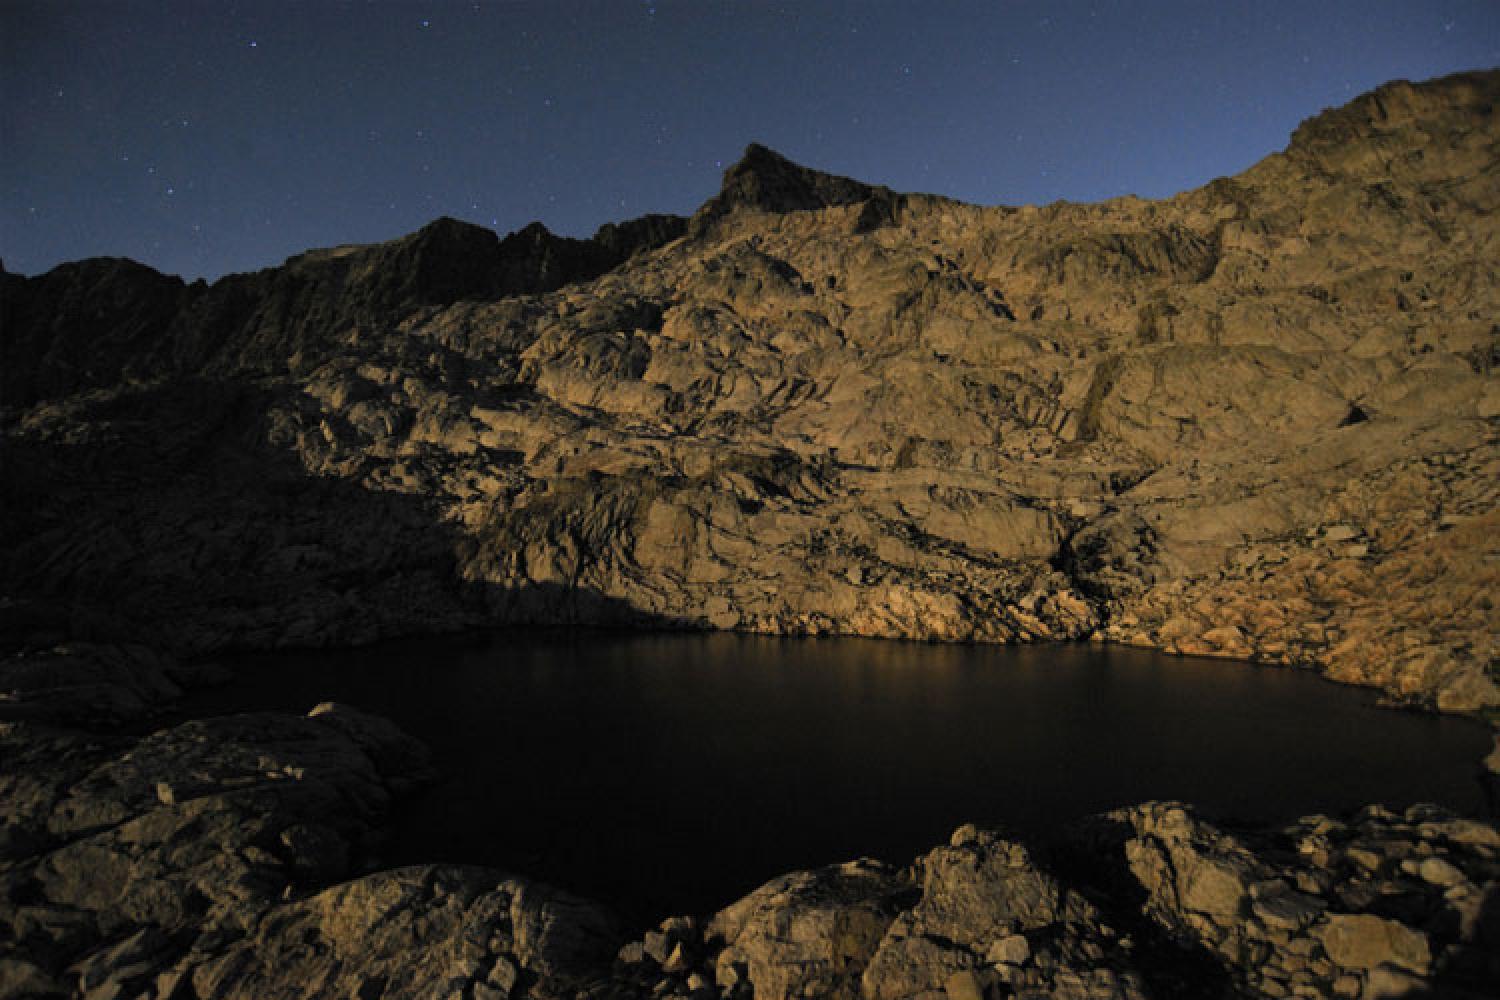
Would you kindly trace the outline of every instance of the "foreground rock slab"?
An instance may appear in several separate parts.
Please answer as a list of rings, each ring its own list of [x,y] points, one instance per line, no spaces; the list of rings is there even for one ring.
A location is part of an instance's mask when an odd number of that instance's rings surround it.
[[[1372,805],[1346,822],[1313,815],[1281,830],[1237,833],[1213,827],[1179,803],[1152,803],[1115,813],[1092,824],[1093,845],[1119,892],[1123,871],[1145,896],[1141,912],[1171,939],[1215,958],[1235,990],[1253,996],[1485,996],[1500,988],[1500,829],[1420,805],[1399,815]]]
[[[227,947],[209,946],[191,952],[157,978],[157,991],[166,996],[186,981],[195,996],[243,1000],[284,996],[459,998],[490,1000],[513,996],[574,996],[581,983],[599,979],[619,937],[608,916],[597,907],[567,895],[481,869],[428,866],[379,873],[331,888],[304,900],[274,909],[251,933]]]
[[[616,968],[640,995],[694,997],[966,998],[1308,997],[1491,996],[1500,985],[1500,830],[1423,806],[1398,815],[1373,806],[1346,823],[1315,815],[1278,830],[1229,831],[1206,822],[1181,803],[1149,803],[1087,821],[1044,863],[1023,844],[971,826],[903,871],[866,860],[777,878],[705,922],[676,917],[620,952]]]
[[[136,737],[125,730],[68,728],[98,710],[98,690],[129,691],[161,663],[120,651],[78,649],[69,661],[96,680],[70,701],[54,686],[16,704],[45,706],[53,720],[0,722],[5,803],[0,840],[0,997],[104,997],[455,996],[471,985],[475,996],[508,996],[519,986],[533,996],[564,995],[568,986],[606,964],[620,938],[603,909],[541,886],[482,869],[424,867],[358,876],[378,856],[381,826],[393,799],[432,777],[427,751],[388,721],[338,704],[320,704],[305,717],[258,713],[190,721]]]

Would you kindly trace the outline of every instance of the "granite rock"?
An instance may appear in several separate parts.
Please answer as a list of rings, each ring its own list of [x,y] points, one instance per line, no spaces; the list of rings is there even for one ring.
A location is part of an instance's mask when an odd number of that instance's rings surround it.
[[[84,261],[32,279],[5,274],[4,461],[0,602],[33,609],[12,631],[30,649],[61,640],[132,641],[193,656],[228,646],[345,645],[390,635],[497,622],[585,622],[996,642],[1097,638],[1179,652],[1298,665],[1444,711],[1496,707],[1500,451],[1495,237],[1497,72],[1385,86],[1305,122],[1288,146],[1238,175],[1165,200],[984,208],[828,176],[753,145],[692,222],[661,217],[607,227],[591,241],[563,241],[534,226],[506,238],[448,219],[386,244],[311,251],[265,271],[192,287],[123,261]]]

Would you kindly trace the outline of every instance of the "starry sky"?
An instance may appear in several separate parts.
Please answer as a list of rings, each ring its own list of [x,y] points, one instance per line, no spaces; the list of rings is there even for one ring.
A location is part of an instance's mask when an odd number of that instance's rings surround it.
[[[808,0],[484,0],[478,3],[401,0],[0,0],[0,257],[8,270],[37,274],[64,260],[118,254],[191,279],[268,266],[309,247],[390,239],[447,214],[509,232],[537,218],[562,235],[587,236],[600,224],[652,212],[689,213],[717,190],[721,171],[757,140],[804,164],[894,187],[994,205],[1170,194],[1240,170],[1282,145],[1299,120],[1392,78],[1418,79],[1500,64],[1500,3],[1495,0],[1159,2]]]

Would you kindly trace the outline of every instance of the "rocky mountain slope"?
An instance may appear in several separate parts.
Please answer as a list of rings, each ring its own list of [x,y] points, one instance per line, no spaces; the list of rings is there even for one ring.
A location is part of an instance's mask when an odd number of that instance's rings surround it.
[[[268,271],[189,286],[125,260],[85,260],[32,279],[4,276],[7,617],[73,634],[125,634],[180,650],[344,641],[459,622],[621,620],[745,630],[995,641],[1100,638],[1173,650],[1314,665],[1336,679],[1379,686],[1397,697],[1460,710],[1497,705],[1498,382],[1496,73],[1473,73],[1421,85],[1391,84],[1301,125],[1284,153],[1170,200],[989,209],[815,173],[754,145],[692,220],[658,217],[606,228],[590,242],[558,239],[536,225],[506,238],[446,218],[391,244],[308,252]]]
[[[154,726],[152,712],[213,672],[203,658],[216,650],[344,643],[494,622],[588,622],[1002,642],[1085,638],[1304,666],[1421,705],[1458,711],[1500,708],[1500,115],[1500,71],[1388,85],[1301,125],[1288,147],[1242,173],[1166,200],[983,208],[825,175],[753,145],[693,218],[646,217],[570,241],[534,225],[506,238],[447,218],[392,243],[312,251],[258,273],[190,285],[126,260],[84,260],[33,278],[0,274],[0,877],[0,996],[755,996],[1475,996],[1499,984],[1500,838],[1492,826],[1427,810],[1304,820],[1284,830],[1216,829],[1176,804],[1148,804],[1097,820],[1050,858],[973,828],[901,871],[866,862],[783,876],[708,920],[673,920],[634,943],[593,905],[504,874],[447,866],[372,873],[384,809],[427,772],[421,750],[383,721],[332,705],[303,718],[261,715]]]

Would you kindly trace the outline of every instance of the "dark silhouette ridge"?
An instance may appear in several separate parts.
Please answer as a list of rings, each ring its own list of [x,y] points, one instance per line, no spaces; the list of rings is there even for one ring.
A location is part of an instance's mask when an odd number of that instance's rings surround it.
[[[418,309],[547,292],[606,273],[637,254],[680,237],[687,226],[682,217],[655,215],[603,227],[590,241],[555,236],[537,222],[501,240],[490,230],[444,216],[413,233],[390,242],[307,251],[274,268],[190,284],[124,258],[98,258],[62,265],[40,276],[0,275],[0,407],[14,408],[128,380],[143,381],[185,375],[274,374],[316,366],[350,335],[390,328]]]
[[[602,226],[591,239],[582,240],[554,235],[541,222],[534,222],[500,241],[498,295],[531,294],[555,290],[569,284],[593,279],[617,267],[636,254],[665,244],[686,233],[687,219],[672,215],[649,215],[625,222]]]
[[[445,216],[406,236],[382,243],[309,250],[271,268],[191,284],[124,258],[96,258],[64,264],[35,278],[0,272],[0,407],[18,407],[129,379],[146,380],[182,374],[273,373],[313,365],[326,356],[332,342],[352,331],[392,326],[416,309],[546,292],[601,276],[635,256],[686,235],[691,221],[681,216],[654,214],[603,226],[588,240],[557,236],[537,221],[501,239],[488,229]],[[855,229],[866,232],[895,220],[903,199],[888,189],[806,168],[754,143],[725,174],[722,191],[701,208],[690,224],[698,229],[740,208],[782,213],[864,203]]]
[[[148,267],[123,258],[97,258],[60,265],[43,275],[31,278],[7,273],[0,277],[0,408],[22,407],[39,399],[62,397],[81,389],[114,384],[133,360],[150,356],[159,349],[173,320],[195,293],[181,279],[160,274]]]
[[[715,221],[742,209],[774,213],[813,211],[843,205],[868,204],[856,227],[863,232],[893,220],[900,208],[901,197],[887,188],[863,183],[846,177],[825,173],[799,165],[763,145],[751,143],[739,160],[725,171],[720,191],[693,216],[692,227],[697,233],[707,230]]]

